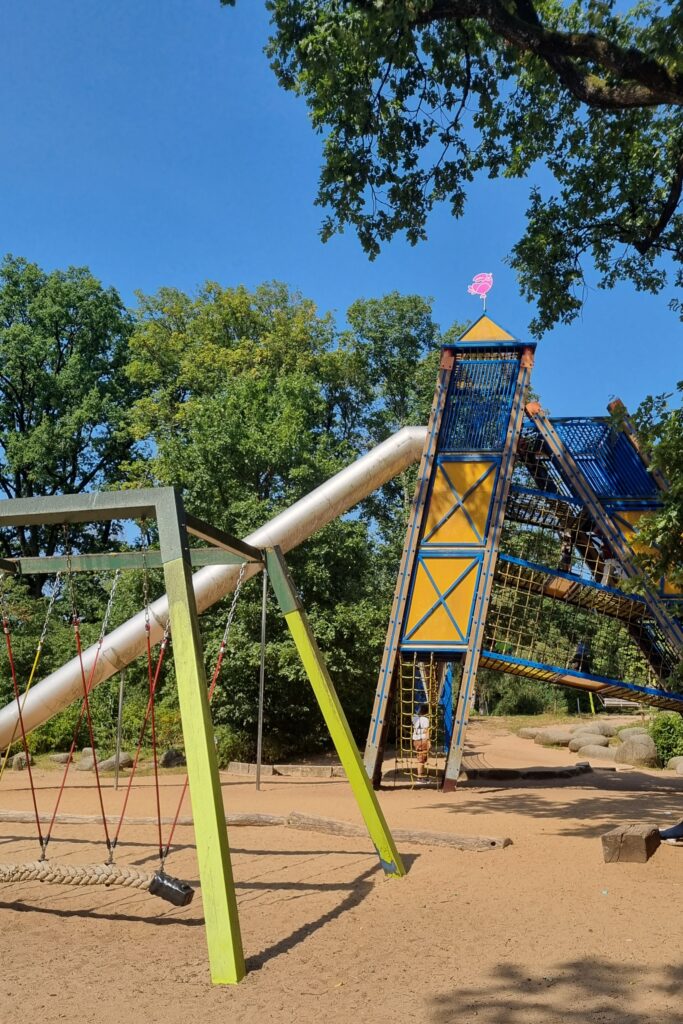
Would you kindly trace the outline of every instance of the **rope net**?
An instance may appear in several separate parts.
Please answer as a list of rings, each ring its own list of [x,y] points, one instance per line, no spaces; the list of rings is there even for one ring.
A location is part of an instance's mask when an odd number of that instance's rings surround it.
[[[625,588],[623,572],[608,543],[592,521],[584,507],[559,475],[537,434],[528,428],[521,438],[506,513],[492,597],[485,629],[484,650],[498,655],[644,686],[673,689],[678,655],[650,613],[643,598]],[[504,664],[488,659],[485,666],[507,670]],[[535,675],[531,665],[527,674]]]
[[[396,773],[402,775],[407,775],[413,785],[423,781],[438,780],[444,767],[443,732],[443,716],[440,702],[443,674],[443,667],[431,657],[429,661],[419,660],[417,654],[401,656],[399,665],[396,716]]]

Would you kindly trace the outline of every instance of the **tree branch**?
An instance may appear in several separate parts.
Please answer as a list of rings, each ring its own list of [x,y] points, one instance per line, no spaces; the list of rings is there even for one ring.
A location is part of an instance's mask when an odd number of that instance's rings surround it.
[[[431,9],[418,16],[412,24],[424,27],[437,21],[471,19],[484,21],[508,43],[545,61],[556,73],[559,79],[575,97],[590,106],[608,109],[620,109],[666,105],[683,105],[683,74],[672,73],[653,58],[635,47],[624,48],[600,35],[588,32],[578,33],[557,31],[543,27],[531,0],[518,0],[512,11],[497,0],[435,0]],[[587,62],[619,76],[621,84],[610,84],[603,78],[586,69],[580,62]]]

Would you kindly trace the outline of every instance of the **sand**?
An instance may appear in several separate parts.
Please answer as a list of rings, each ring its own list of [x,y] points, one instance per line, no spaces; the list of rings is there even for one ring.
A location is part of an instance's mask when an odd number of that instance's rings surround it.
[[[432,1024],[546,1024],[593,1021],[599,1024],[672,1024],[683,1021],[680,950],[683,851],[663,845],[647,865],[603,864],[599,835],[625,819],[671,823],[683,817],[683,776],[622,768],[569,779],[537,783],[479,781],[462,784],[454,794],[397,787],[381,791],[381,803],[391,825],[417,829],[511,837],[514,845],[487,854],[403,844],[402,851],[410,871],[404,880],[385,880],[368,841],[275,828],[234,828],[229,832],[249,976],[237,987],[216,988],[209,981],[200,892],[191,906],[180,910],[140,892],[27,884],[0,886],[0,919],[3,931],[1,1024],[18,1021],[176,1024],[197,1020],[255,1022],[428,1022]],[[359,822],[346,780],[267,779],[257,794],[252,780],[223,775],[225,809],[283,814],[293,810]],[[469,764],[511,767],[573,763],[567,751],[540,748],[490,721],[476,721],[470,731]],[[59,825],[50,856],[72,863],[103,860],[101,827]],[[156,868],[154,826],[124,827],[119,862]],[[38,848],[31,825],[0,824],[0,861],[35,860]],[[61,810],[95,815],[98,801],[92,775],[74,772]],[[195,883],[198,879],[191,827],[182,827],[168,870]],[[30,809],[26,772],[7,774],[2,782],[1,809]],[[154,814],[153,781],[148,777],[136,782],[129,813],[136,817]],[[41,810],[51,809],[59,779],[57,771],[39,769],[37,773]],[[172,814],[183,776],[170,772],[163,777],[163,813]],[[106,783],[107,812],[114,813],[122,801],[109,777]]]

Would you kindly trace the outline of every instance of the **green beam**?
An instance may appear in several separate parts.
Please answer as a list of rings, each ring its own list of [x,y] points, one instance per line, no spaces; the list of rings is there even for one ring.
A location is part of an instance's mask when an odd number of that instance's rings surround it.
[[[144,555],[140,551],[106,553],[87,555],[73,555],[70,560],[65,556],[23,557],[4,561],[0,559],[0,571],[20,572],[24,574],[49,574],[61,571],[85,571],[142,569],[145,565],[152,570],[162,568],[163,564],[161,551],[151,550]],[[191,565],[195,568],[208,565],[241,564],[246,560],[241,556],[225,550],[209,549],[189,549]]]
[[[188,532],[212,545],[223,549],[239,556],[239,561],[262,562],[263,558],[262,552],[243,541],[186,512],[186,524]]]
[[[398,877],[405,875],[405,869],[382,811],[365,769],[323,658],[318,648],[308,620],[286,566],[281,549],[275,548],[266,551],[266,564],[275,594],[293,638],[334,744],[384,871],[388,875]]]
[[[236,984],[246,973],[230,854],[203,660],[182,504],[179,497],[174,495],[175,521],[170,507],[166,507],[158,519],[162,557],[167,548],[183,551],[185,556],[164,562],[164,573],[169,609],[175,667],[186,757],[211,975],[214,984]]]

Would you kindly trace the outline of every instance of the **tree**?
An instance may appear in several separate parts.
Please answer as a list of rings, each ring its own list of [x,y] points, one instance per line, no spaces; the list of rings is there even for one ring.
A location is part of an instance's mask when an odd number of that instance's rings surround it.
[[[570,322],[580,311],[585,271],[591,260],[603,288],[623,278],[654,294],[666,286],[669,263],[677,286],[683,284],[683,217],[679,210],[683,180],[683,20],[679,4],[642,0],[626,11],[616,0],[362,0],[267,0],[274,28],[267,50],[280,85],[306,98],[313,127],[326,137],[317,202],[329,211],[322,224],[323,239],[351,224],[371,258],[393,234],[403,231],[412,244],[426,237],[427,216],[436,203],[447,202],[456,218],[463,214],[468,187],[477,175],[539,179],[538,167],[544,164],[550,184],[531,187],[525,232],[509,256],[524,292],[538,307],[531,327],[539,334],[559,321]]]
[[[210,282],[194,297],[169,289],[141,299],[129,373],[142,393],[133,411],[133,428],[146,453],[131,469],[131,482],[181,486],[188,509],[239,536],[249,533],[403,424],[425,422],[434,382],[433,356],[441,340],[426,299],[396,295],[355,303],[347,313],[348,328],[340,332],[330,316],[318,314],[314,304],[275,282],[254,289],[224,288]],[[352,726],[360,737],[366,729],[400,553],[393,536],[404,531],[403,491],[389,488],[379,501],[365,503],[350,516],[332,523],[287,556]],[[319,743],[324,735],[321,718],[282,618],[273,606],[268,626],[266,733],[284,751]],[[224,680],[215,704],[215,720],[220,726],[255,736],[259,661],[260,587],[248,583],[239,603]],[[203,617],[202,628],[209,664],[217,649],[226,615],[226,607],[215,607]]]
[[[132,322],[114,289],[104,289],[85,267],[47,273],[25,259],[7,256],[0,266],[0,490],[5,498],[27,498],[85,491],[106,486],[116,480],[122,459],[131,457],[132,443],[126,427],[126,416],[133,394],[125,373]],[[51,555],[62,541],[60,527],[19,527],[1,539],[0,548],[5,555],[20,553],[25,556]],[[71,531],[82,550],[91,547],[104,532],[102,527]]]
[[[633,415],[640,441],[654,468],[660,471],[668,482],[668,489],[662,493],[662,509],[648,517],[639,533],[639,540],[650,548],[640,554],[641,565],[652,580],[665,577],[679,592],[683,592],[683,406],[670,406],[671,394],[647,397]],[[683,380],[677,384],[678,395],[683,397]]]

